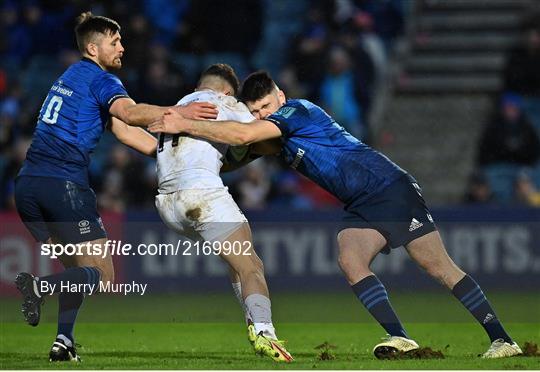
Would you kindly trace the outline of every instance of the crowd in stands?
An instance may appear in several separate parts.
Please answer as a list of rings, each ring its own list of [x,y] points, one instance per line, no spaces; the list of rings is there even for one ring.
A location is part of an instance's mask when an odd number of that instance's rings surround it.
[[[92,10],[94,14],[109,16],[122,24],[122,42],[125,48],[122,70],[117,72],[133,100],[160,105],[174,105],[180,98],[194,89],[200,72],[212,63],[223,62],[233,66],[241,79],[257,69],[267,69],[290,98],[308,98],[323,107],[348,131],[370,143],[369,114],[373,99],[396,39],[403,34],[407,0],[140,0],[92,1],[72,0],[4,0],[0,5],[0,205],[0,209],[14,209],[13,182],[29,145],[40,107],[53,81],[70,65],[80,58],[75,46],[73,30],[75,17],[83,11]],[[517,200],[530,205],[540,205],[534,169],[538,169],[538,144],[530,129],[540,133],[540,77],[538,73],[540,36],[538,29],[530,28],[526,45],[510,53],[505,74],[506,87],[496,114],[488,125],[481,143],[477,171],[472,177],[466,201],[476,203]],[[156,191],[155,162],[118,144],[110,133],[106,133],[93,154],[90,169],[91,183],[98,195],[101,210],[123,211],[127,208],[152,208]],[[223,177],[241,208],[257,209],[285,206],[301,209],[332,208],[341,205],[335,198],[282,164],[278,157],[267,157]],[[500,187],[501,179],[511,183]]]
[[[59,0],[5,0],[0,6],[0,156],[1,193],[0,209],[13,209],[13,182],[29,145],[39,109],[52,83],[66,67],[80,58],[75,45],[73,30],[75,18],[80,12],[90,10],[95,14],[111,17],[120,23],[124,48],[123,69],[117,72],[133,100],[160,105],[174,105],[181,97],[194,89],[199,73],[211,63],[223,62],[232,65],[241,79],[257,69],[267,69],[290,97],[308,98],[322,105],[353,133],[366,139],[368,131],[367,117],[376,84],[394,39],[403,32],[403,0],[183,0],[93,1],[89,10],[87,1]],[[145,158],[118,144],[111,134],[106,133],[92,157],[90,169],[92,185],[98,195],[98,202],[102,210],[122,211],[128,208],[152,208],[156,187],[154,160]],[[277,158],[270,157],[255,162],[244,169],[223,176],[242,208],[260,208],[290,204],[296,208],[331,207],[340,204],[320,188],[283,166]]]
[[[479,143],[477,159],[477,169],[471,177],[465,201],[469,203],[483,204],[488,203],[517,203],[528,206],[540,207],[540,41],[540,17],[534,14],[526,25],[523,43],[509,53],[504,74],[504,89],[500,96],[493,115],[486,124]]]

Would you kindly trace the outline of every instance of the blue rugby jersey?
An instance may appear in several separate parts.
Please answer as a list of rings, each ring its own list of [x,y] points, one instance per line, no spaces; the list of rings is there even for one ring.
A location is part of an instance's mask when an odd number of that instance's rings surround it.
[[[293,100],[288,101],[275,113],[266,118],[278,126],[282,133],[282,140],[283,148],[281,154],[287,164],[328,191],[346,204],[356,201],[361,202],[380,192],[406,172],[382,154],[363,143],[350,134],[330,117],[323,109],[306,100]]]
[[[41,108],[32,141],[19,175],[32,176],[42,176],[66,179],[84,186],[88,186],[88,167],[90,160],[90,154],[96,146],[104,130],[109,117],[109,108],[116,99],[129,96],[119,79],[114,75],[102,69],[95,63],[89,59],[83,58],[80,62],[73,64],[54,82]]]

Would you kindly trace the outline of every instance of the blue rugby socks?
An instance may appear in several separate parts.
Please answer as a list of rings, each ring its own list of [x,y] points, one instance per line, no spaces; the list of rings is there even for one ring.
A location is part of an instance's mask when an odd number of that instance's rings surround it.
[[[83,302],[86,293],[93,293],[99,291],[100,273],[96,267],[71,267],[60,273],[42,277],[37,280],[37,288],[41,297],[46,294],[51,295],[55,293],[59,293],[59,301],[57,337],[63,340],[67,346],[73,346],[74,339],[73,332],[74,326],[79,309]],[[40,282],[46,282],[47,286],[42,286]]]
[[[409,338],[393,309],[389,301],[388,295],[384,286],[375,275],[370,275],[352,286],[353,291],[369,312],[386,331],[386,332],[392,336],[397,336]]]
[[[62,335],[69,339],[71,345],[64,338],[64,341],[68,346],[72,346],[74,339],[73,332],[74,326],[79,309],[83,302],[85,296],[84,293],[67,293],[61,292],[59,295],[59,301],[58,322],[57,335]]]
[[[480,287],[469,275],[465,275],[454,287],[452,290],[453,295],[460,301],[481,325],[484,328],[492,342],[498,339],[502,339],[510,344],[513,342],[511,338],[506,332],[500,323],[494,311]]]

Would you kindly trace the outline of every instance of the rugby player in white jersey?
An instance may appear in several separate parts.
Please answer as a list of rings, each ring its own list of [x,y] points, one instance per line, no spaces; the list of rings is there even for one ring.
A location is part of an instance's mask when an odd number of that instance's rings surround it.
[[[219,175],[229,145],[211,142],[207,140],[179,134],[173,135],[160,134],[157,155],[157,169],[159,188],[156,198],[156,206],[162,219],[169,228],[194,241],[210,242],[214,254],[218,254],[230,267],[232,284],[236,295],[244,310],[248,326],[248,337],[258,354],[269,356],[276,361],[289,362],[293,359],[284,347],[282,342],[277,339],[271,318],[271,305],[262,262],[253,248],[250,228],[247,220],[224,185]],[[211,66],[202,74],[195,92],[186,96],[179,101],[177,105],[185,105],[194,102],[209,102],[215,104],[219,112],[216,120],[235,120],[249,123],[255,119],[244,104],[237,101],[234,97],[239,90],[239,82],[233,69],[225,64],[216,64]]]

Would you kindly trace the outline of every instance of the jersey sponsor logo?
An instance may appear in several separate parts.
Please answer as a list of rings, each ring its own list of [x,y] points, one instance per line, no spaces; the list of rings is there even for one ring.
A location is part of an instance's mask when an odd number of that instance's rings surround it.
[[[282,108],[278,110],[275,114],[281,116],[285,118],[289,118],[296,110],[296,108],[292,107],[282,107]]]
[[[297,168],[301,161],[306,151],[300,148],[299,148],[296,154],[296,155],[295,159],[291,165],[292,168],[295,169]]]
[[[51,89],[53,91],[57,93],[71,97],[73,93],[73,91],[69,89],[60,86],[58,86],[62,84],[62,80],[61,82],[60,80],[59,85],[53,85]]]
[[[413,218],[409,227],[409,231],[411,232],[423,226],[423,223],[414,218]]]

